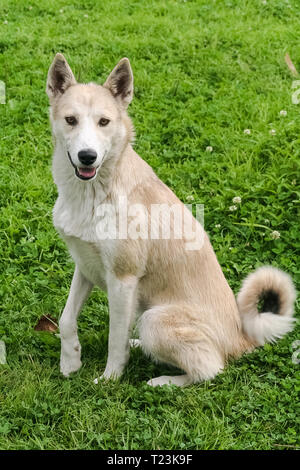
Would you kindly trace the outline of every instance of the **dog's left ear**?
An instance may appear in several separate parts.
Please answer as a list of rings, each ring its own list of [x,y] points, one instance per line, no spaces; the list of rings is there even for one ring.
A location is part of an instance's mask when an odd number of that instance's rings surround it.
[[[60,95],[64,93],[68,87],[77,83],[74,76],[72,71],[65,58],[61,53],[57,53],[49,69],[48,74],[47,82],[46,91],[50,100],[55,97]]]
[[[132,100],[133,96],[133,75],[129,60],[129,59],[123,57],[110,74],[103,86],[109,89],[115,98],[119,99],[126,109]]]

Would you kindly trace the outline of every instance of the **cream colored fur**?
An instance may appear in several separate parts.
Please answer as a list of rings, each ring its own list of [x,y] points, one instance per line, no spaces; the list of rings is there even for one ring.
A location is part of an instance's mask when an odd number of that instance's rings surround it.
[[[86,299],[95,285],[107,291],[110,311],[109,338],[107,365],[101,378],[115,378],[121,375],[129,358],[129,338],[133,323],[138,316],[141,346],[154,360],[168,363],[184,370],[184,375],[176,377],[158,377],[147,382],[152,386],[173,383],[181,386],[212,378],[223,369],[230,357],[237,357],[256,346],[280,337],[292,328],[291,319],[295,294],[290,277],[278,270],[263,268],[247,278],[238,297],[238,304],[223,274],[207,235],[196,221],[202,243],[201,249],[188,251],[183,239],[158,240],[124,239],[99,240],[97,233],[97,212],[103,204],[110,204],[117,209],[119,197],[125,197],[130,204],[140,203],[150,211],[151,204],[179,204],[183,213],[187,210],[170,189],[160,181],[148,164],[140,158],[132,148],[133,128],[126,109],[133,96],[133,77],[128,59],[121,59],[103,86],[92,84],[78,84],[64,57],[58,53],[49,69],[47,89],[51,107],[50,115],[55,143],[53,162],[53,176],[59,193],[53,212],[54,224],[66,243],[76,265],[68,300],[60,321],[61,343],[61,371],[66,377],[81,366],[80,346],[77,334],[77,318]],[[75,174],[74,169],[78,163],[78,150],[91,146],[97,153],[95,177],[88,181],[81,181]],[[256,308],[260,293],[269,288],[278,292],[281,300],[280,316],[269,313],[258,315]],[[68,115],[76,116],[78,124],[71,128],[64,119]],[[110,119],[109,125],[102,128],[97,124],[102,116]]]
[[[248,276],[244,281],[241,289],[237,297],[237,303],[242,318],[243,328],[248,337],[255,341],[258,345],[262,345],[267,342],[273,342],[280,338],[293,329],[295,319],[293,317],[294,303],[296,299],[296,292],[290,276],[280,270],[270,266],[264,266]],[[258,298],[262,297],[265,292],[274,292],[278,294],[279,298],[279,311],[276,316],[271,312],[259,313],[257,307]]]

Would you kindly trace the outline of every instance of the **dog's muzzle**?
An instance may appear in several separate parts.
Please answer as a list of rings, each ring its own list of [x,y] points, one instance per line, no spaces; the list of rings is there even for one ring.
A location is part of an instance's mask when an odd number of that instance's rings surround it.
[[[80,179],[85,181],[94,178],[97,172],[97,167],[85,166],[80,167],[75,165],[73,162],[69,152],[67,152],[69,160],[73,167],[75,171],[76,176]],[[85,157],[82,153],[81,158],[79,155],[79,160],[85,165],[91,165],[96,160],[97,156],[91,155],[90,154],[89,158],[87,154],[85,154]],[[79,154],[81,153],[80,151]]]

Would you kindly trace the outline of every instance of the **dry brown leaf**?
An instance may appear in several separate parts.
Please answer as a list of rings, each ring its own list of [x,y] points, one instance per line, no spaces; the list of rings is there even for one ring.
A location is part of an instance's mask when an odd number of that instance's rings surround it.
[[[58,330],[58,326],[55,320],[49,315],[43,315],[38,322],[34,328],[35,331],[44,331],[55,332]]]

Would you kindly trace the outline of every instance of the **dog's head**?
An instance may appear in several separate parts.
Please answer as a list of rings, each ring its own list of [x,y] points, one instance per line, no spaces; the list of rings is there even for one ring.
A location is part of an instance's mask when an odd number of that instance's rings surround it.
[[[92,83],[82,84],[77,83],[70,67],[62,54],[57,54],[49,69],[46,89],[51,105],[50,115],[54,137],[63,150],[63,154],[59,158],[65,158],[69,165],[72,165],[77,178],[86,181],[95,179],[98,171],[106,160],[123,150],[131,138],[131,124],[126,112],[127,107],[133,98],[133,76],[129,60],[125,57],[118,63],[109,76],[103,86]]]

